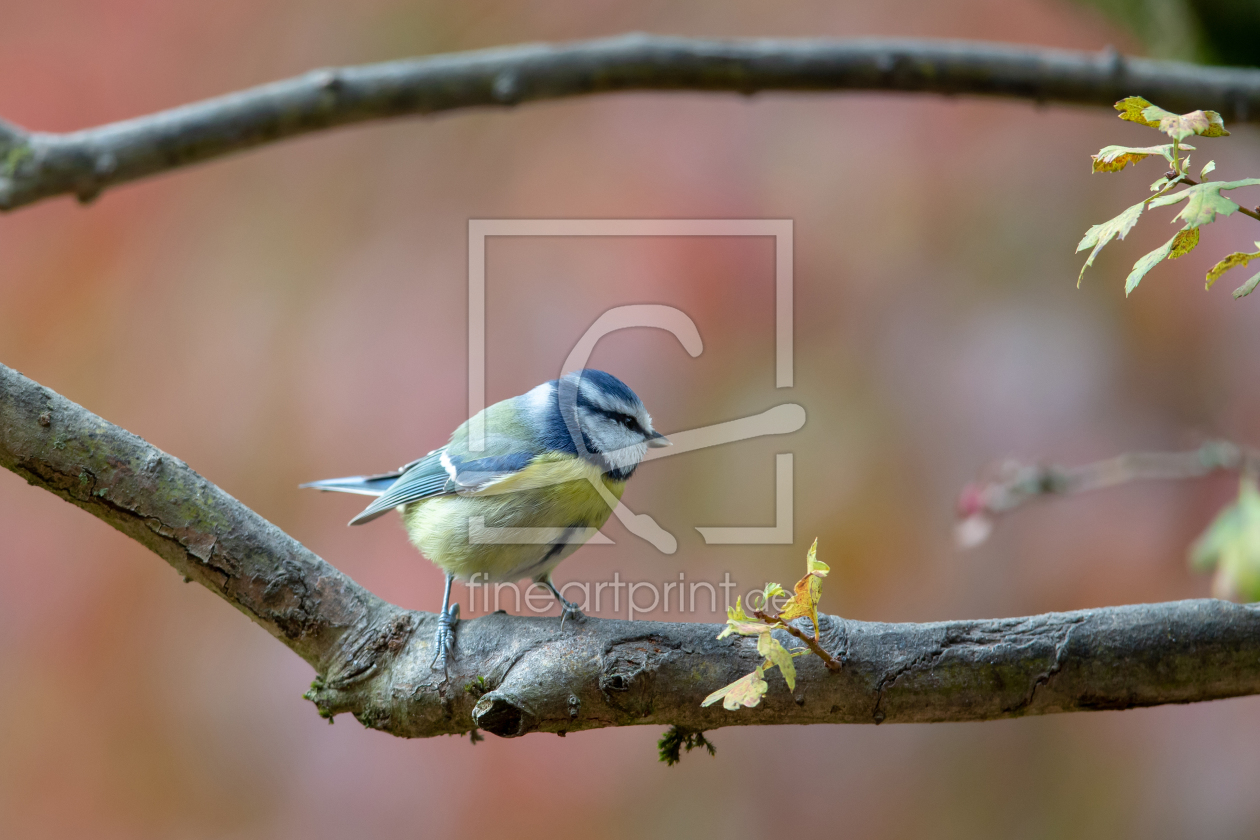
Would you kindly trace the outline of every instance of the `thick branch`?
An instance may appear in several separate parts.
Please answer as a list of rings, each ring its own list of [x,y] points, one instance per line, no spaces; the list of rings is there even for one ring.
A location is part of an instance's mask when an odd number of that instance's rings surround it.
[[[399,641],[380,637],[386,628],[395,636],[405,635],[416,618],[372,595],[181,461],[12,370],[0,364],[0,465],[96,516],[161,556],[188,580],[197,581],[228,601],[293,649],[320,672],[338,674],[372,664],[374,647]]]
[[[881,624],[820,617],[820,644],[844,663],[836,674],[814,656],[798,658],[795,692],[771,675],[771,689],[759,708],[734,712],[699,705],[706,695],[761,664],[752,638],[716,639],[720,625],[598,620],[575,622],[494,614],[461,623],[449,675],[430,671],[435,615],[403,611],[376,598],[175,458],[5,367],[0,366],[0,464],[109,523],[158,553],[181,573],[224,598],[303,656],[320,674],[309,695],[325,716],[349,711],[365,724],[400,736],[421,737],[483,729],[504,736],[639,724],[677,724],[694,730],[748,724],[945,721],[983,720],[1031,714],[1193,702],[1260,692],[1260,608],[1207,600],[1120,607],[1022,618],[925,624]]]
[[[1108,106],[1121,97],[1138,93],[1174,111],[1214,108],[1232,121],[1260,121],[1260,70],[1214,68],[1122,57],[1110,49],[1097,54],[980,43],[922,40],[706,40],[636,34],[561,45],[525,45],[338,69],[328,69],[134,119],[67,134],[30,132],[0,122],[0,209],[12,209],[50,196],[73,193],[86,202],[110,186],[304,133],[362,121],[483,106],[508,106],[531,101],[619,91],[696,91],[752,93],[763,91],[891,91],[1002,96],[1036,101]]]

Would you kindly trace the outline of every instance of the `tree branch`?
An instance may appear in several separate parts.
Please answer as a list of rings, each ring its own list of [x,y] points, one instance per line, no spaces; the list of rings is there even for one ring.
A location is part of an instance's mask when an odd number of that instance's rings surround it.
[[[74,194],[86,202],[110,186],[309,132],[363,121],[476,107],[500,107],[541,100],[620,91],[692,91],[752,93],[763,91],[890,91],[999,96],[1046,102],[1109,106],[1123,96],[1139,93],[1175,111],[1213,108],[1235,122],[1260,121],[1260,70],[1204,67],[1123,57],[1111,49],[1098,53],[1037,49],[987,43],[932,40],[713,40],[634,34],[560,45],[539,44],[449,54],[372,65],[324,70],[133,119],[66,134],[32,132],[0,122],[0,209],[13,209],[54,195]]]
[[[957,537],[962,547],[973,547],[987,538],[997,518],[1025,504],[1045,497],[1068,495],[1105,488],[1134,481],[1189,479],[1203,477],[1218,471],[1260,470],[1260,451],[1227,441],[1215,440],[1206,442],[1196,449],[1182,452],[1131,452],[1093,463],[1072,467],[1024,463],[1008,461],[1001,464],[992,478],[967,485],[960,494],[957,505],[959,518]]]
[[[308,695],[325,717],[350,711],[365,725],[409,738],[458,733],[478,728],[504,736],[640,724],[676,724],[694,731],[730,725],[984,720],[1032,714],[1193,702],[1260,692],[1260,607],[1205,600],[1108,608],[1022,618],[913,624],[867,623],[820,616],[820,644],[845,664],[834,674],[817,657],[798,658],[796,691],[775,680],[759,708],[734,712],[699,705],[706,695],[760,665],[754,639],[716,639],[720,625],[599,620],[575,622],[494,614],[463,622],[457,630],[455,655],[447,677],[429,669],[436,615],[404,611],[373,596],[178,460],[0,364],[0,464],[91,513],[155,551],[185,576],[227,600],[306,659],[319,674]],[[807,619],[795,625],[812,638]]]

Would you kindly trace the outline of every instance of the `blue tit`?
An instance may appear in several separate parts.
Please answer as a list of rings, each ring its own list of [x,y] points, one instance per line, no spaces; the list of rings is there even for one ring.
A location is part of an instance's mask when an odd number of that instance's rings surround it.
[[[446,445],[391,473],[316,481],[301,486],[378,497],[348,524],[363,525],[397,508],[413,545],[447,575],[433,662],[444,667],[459,609],[449,604],[454,579],[504,583],[528,578],[548,588],[561,604],[565,618],[582,619],[579,607],[563,598],[551,580],[554,568],[603,526],[649,447],[668,446],[669,441],[653,428],[651,417],[636,394],[615,376],[588,368],[542,384],[522,395],[494,404],[457,428]],[[473,451],[478,428],[482,445]]]

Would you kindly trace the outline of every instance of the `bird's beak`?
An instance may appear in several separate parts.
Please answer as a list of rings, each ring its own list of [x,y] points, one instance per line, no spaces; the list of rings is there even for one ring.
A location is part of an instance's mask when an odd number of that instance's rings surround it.
[[[649,447],[656,448],[671,446],[672,442],[662,434],[658,432],[654,432],[647,442]]]

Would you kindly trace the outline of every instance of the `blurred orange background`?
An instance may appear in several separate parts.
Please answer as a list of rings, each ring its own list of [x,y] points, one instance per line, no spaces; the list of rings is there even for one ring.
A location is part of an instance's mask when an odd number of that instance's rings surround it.
[[[466,414],[466,234],[468,218],[790,217],[796,226],[795,388],[773,389],[772,249],[767,239],[492,240],[488,255],[488,399],[504,399],[556,375],[568,349],[602,310],[625,303],[668,303],[691,315],[706,343],[696,360],[659,330],[624,331],[602,341],[592,361],[635,387],[667,434],[798,401],[809,414],[803,431],[684,455],[644,466],[624,497],[679,538],[677,554],[664,556],[611,522],[612,546],[588,546],[559,568],[557,580],[733,579],[751,586],[797,578],[813,537],[831,568],[822,607],[852,619],[912,621],[1004,616],[1208,595],[1209,580],[1186,571],[1185,548],[1233,492],[1232,478],[1131,487],[1031,507],[1007,520],[981,549],[959,554],[950,535],[955,494],[989,462],[1008,456],[1075,463],[1139,448],[1184,448],[1209,435],[1260,443],[1260,301],[1200,287],[1206,266],[1257,238],[1254,223],[1240,216],[1212,226],[1196,254],[1156,269],[1128,301],[1121,286],[1130,263],[1169,235],[1156,217],[1104,252],[1078,292],[1076,243],[1085,230],[1143,196],[1156,171],[1089,177],[1088,155],[1105,144],[1156,142],[1106,110],[911,96],[629,94],[392,122],[329,132],[113,190],[88,208],[62,198],[0,217],[0,360],[179,457],[382,597],[414,609],[437,609],[442,576],[413,552],[395,521],[347,529],[362,500],[298,491],[300,481],[391,468],[439,445]],[[347,715],[329,727],[302,696],[312,669],[224,603],[102,523],[3,471],[0,505],[0,836],[326,838],[491,833],[520,837],[669,837],[799,832],[889,837],[1242,837],[1260,834],[1258,699],[976,724],[720,729],[716,758],[690,754],[673,769],[656,762],[657,727],[502,739],[406,741],[365,729]],[[0,116],[32,129],[64,131],[121,119],[320,67],[527,41],[589,37],[632,30],[711,36],[942,36],[1133,52],[1142,48],[1096,13],[1058,0],[727,3],[269,3],[46,2],[8,7],[0,34]],[[706,547],[694,526],[773,524],[774,452],[795,452],[794,545]],[[1232,179],[1260,173],[1256,129],[1243,127],[1194,156]]]

